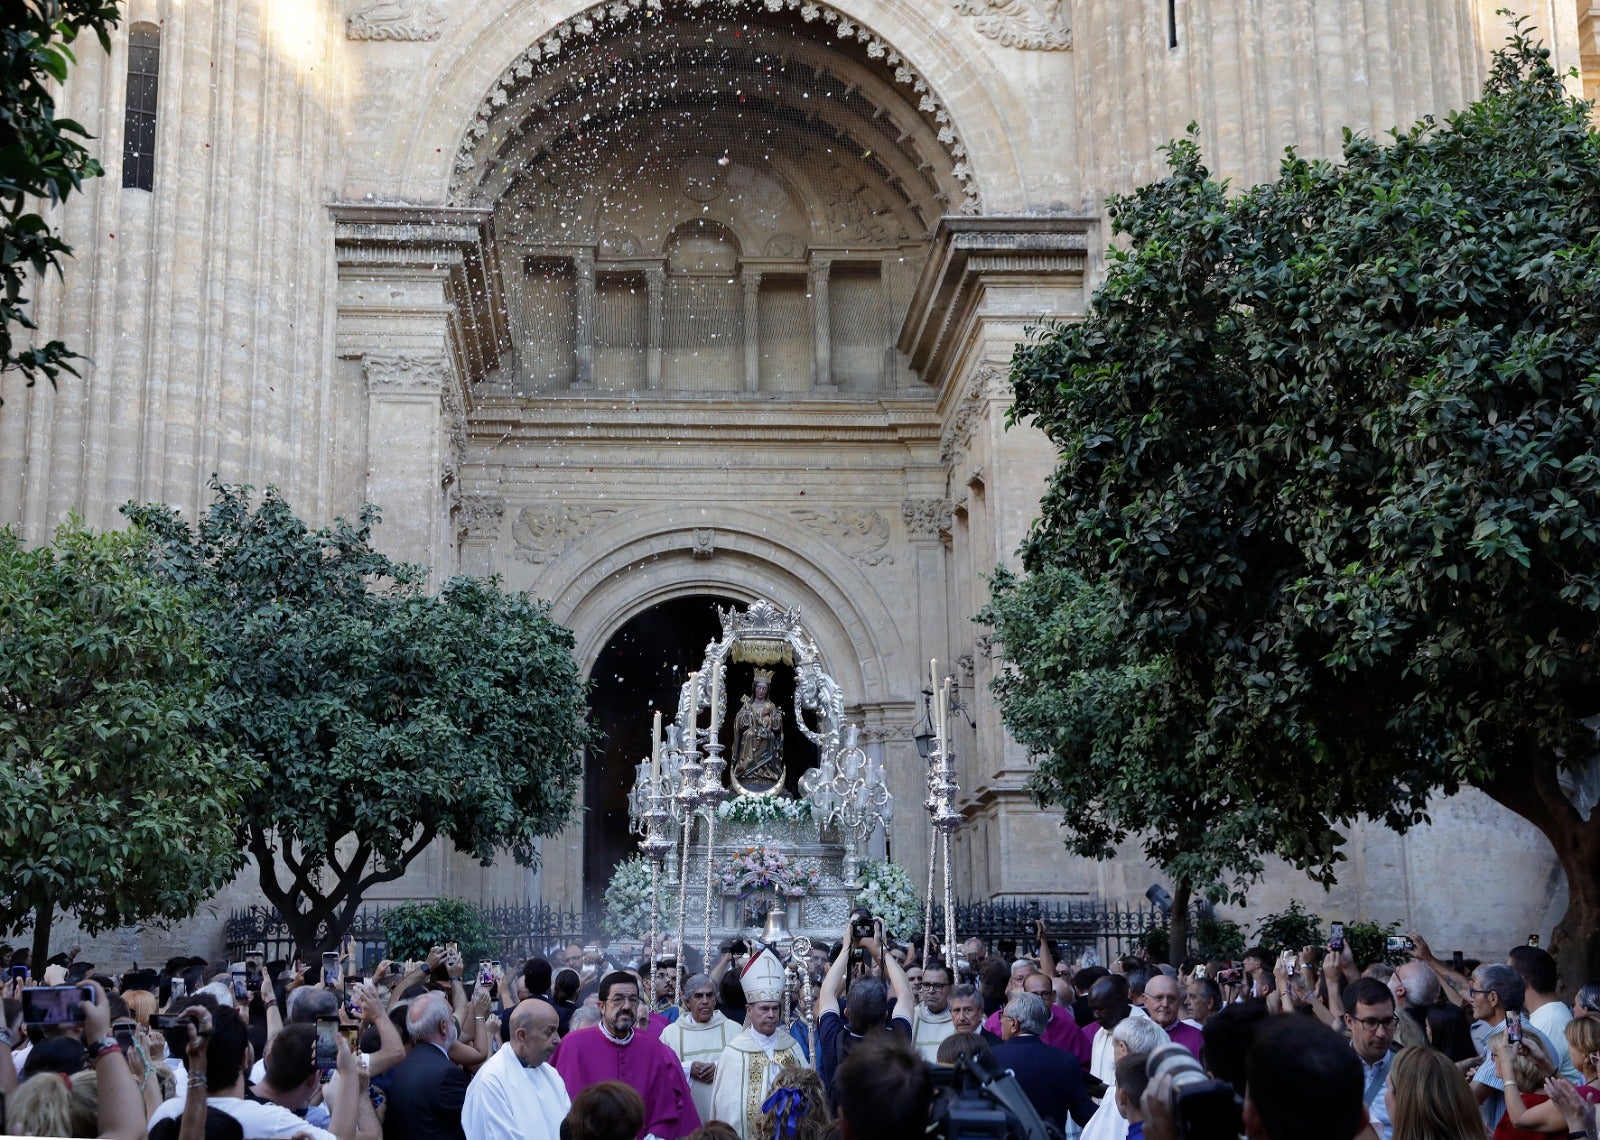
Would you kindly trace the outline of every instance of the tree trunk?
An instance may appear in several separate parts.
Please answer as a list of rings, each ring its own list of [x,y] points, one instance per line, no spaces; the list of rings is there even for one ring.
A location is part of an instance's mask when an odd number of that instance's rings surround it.
[[[1514,774],[1502,775],[1480,786],[1492,799],[1533,823],[1544,834],[1566,874],[1568,898],[1567,913],[1556,926],[1550,950],[1557,960],[1560,994],[1568,998],[1587,981],[1600,979],[1600,810],[1592,811],[1585,821],[1559,787],[1557,758],[1537,759]],[[1528,932],[1506,931],[1511,944],[1522,941]],[[1491,947],[1493,959],[1500,959],[1500,949]]]
[[[35,979],[41,978],[49,955],[49,944],[53,920],[54,902],[44,902],[35,908],[33,938],[29,966],[31,976]]]
[[[1582,985],[1600,978],[1600,837],[1593,826],[1596,817],[1591,815],[1590,823],[1577,830],[1556,848],[1568,881],[1568,904],[1566,913],[1555,928],[1550,949],[1557,961],[1561,995],[1569,1000]]]
[[[1189,911],[1192,894],[1192,886],[1187,880],[1175,880],[1174,885],[1174,895],[1171,913],[1169,917],[1169,964],[1177,967],[1188,955],[1189,927]]]

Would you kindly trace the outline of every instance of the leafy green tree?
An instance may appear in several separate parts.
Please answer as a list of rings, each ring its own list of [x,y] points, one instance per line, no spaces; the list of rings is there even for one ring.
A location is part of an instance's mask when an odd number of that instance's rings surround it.
[[[475,971],[477,960],[497,952],[490,944],[488,928],[479,910],[468,902],[458,899],[438,899],[432,901],[400,904],[384,911],[381,922],[386,942],[387,956],[397,961],[423,961],[433,947],[456,942],[467,969]]]
[[[1085,322],[1051,329],[1015,356],[1016,418],[1034,420],[1059,448],[1059,463],[1025,550],[1022,589],[1046,609],[1057,569],[1073,571],[1104,597],[1106,632],[1133,666],[1158,672],[1163,731],[1149,755],[1152,779],[1205,779],[1304,827],[1263,829],[1258,845],[1326,879],[1341,856],[1328,837],[1365,815],[1402,829],[1425,819],[1429,797],[1473,785],[1536,825],[1551,841],[1570,881],[1570,906],[1555,939],[1571,977],[1600,975],[1600,813],[1579,814],[1558,779],[1596,750],[1586,719],[1600,710],[1600,566],[1593,557],[1600,526],[1600,152],[1585,105],[1569,98],[1541,50],[1519,26],[1495,59],[1482,99],[1442,121],[1426,121],[1383,142],[1347,135],[1342,164],[1287,157],[1277,180],[1233,196],[1207,172],[1192,139],[1169,146],[1170,176],[1111,203],[1121,242]],[[1023,689],[1062,681],[1036,665],[1026,636],[1005,646]]]
[[[109,32],[119,19],[118,4],[95,0],[15,0],[0,11],[0,372],[19,369],[31,386],[40,374],[54,382],[62,369],[77,374],[69,361],[78,358],[60,339],[17,349],[12,328],[34,329],[24,293],[28,279],[61,268],[61,259],[72,252],[37,209],[42,200],[54,205],[81,189],[83,179],[101,176],[102,167],[75,137],[89,139],[86,130],[73,120],[56,117],[51,82],[64,83],[74,59],[69,46],[83,30],[95,33],[105,51],[110,49]]]
[[[67,911],[91,934],[138,922],[186,918],[236,873],[242,861],[232,822],[254,774],[249,765],[206,743],[206,724],[214,674],[184,594],[138,569],[143,536],[135,532],[91,534],[75,519],[57,530],[53,546],[28,549],[11,529],[0,530],[0,741],[6,776],[0,788],[0,929],[31,923],[33,961],[46,960],[54,917]]]
[[[378,513],[369,505],[358,520],[312,531],[271,488],[253,509],[248,488],[216,484],[217,499],[194,530],[164,506],[127,507],[126,512],[160,539],[160,571],[202,597],[211,649],[224,666],[216,717],[221,740],[265,770],[264,786],[244,805],[242,839],[259,867],[260,884],[307,956],[337,945],[370,886],[394,879],[438,836],[488,864],[504,849],[522,866],[536,863],[536,839],[561,829],[572,812],[582,749],[588,741],[584,691],[573,660],[571,633],[550,620],[547,605],[486,580],[456,579],[429,595],[417,568],[393,563],[369,544]]]

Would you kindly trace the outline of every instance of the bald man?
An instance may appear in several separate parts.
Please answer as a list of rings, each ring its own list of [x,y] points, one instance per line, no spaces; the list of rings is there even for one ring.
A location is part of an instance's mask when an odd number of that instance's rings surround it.
[[[570,1108],[570,1097],[561,1076],[548,1062],[560,1039],[558,1031],[559,1017],[554,1007],[543,999],[531,998],[520,1002],[509,1016],[510,1043],[497,1051],[479,1070],[467,1089],[462,1110],[462,1125],[466,1140],[559,1140],[560,1127]]]

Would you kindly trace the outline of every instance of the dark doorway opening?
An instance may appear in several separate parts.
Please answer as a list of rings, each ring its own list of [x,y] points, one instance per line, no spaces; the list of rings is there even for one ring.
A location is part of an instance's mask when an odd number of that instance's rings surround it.
[[[638,761],[649,758],[652,717],[658,708],[669,723],[675,714],[681,684],[702,662],[706,646],[722,636],[717,609],[736,605],[732,599],[715,595],[694,595],[663,602],[629,620],[603,647],[591,672],[590,719],[602,736],[588,752],[584,783],[585,822],[583,855],[585,911],[593,916],[603,911],[603,892],[617,863],[637,852],[637,838],[629,833],[627,799]]]
[[[591,672],[590,719],[602,736],[587,754],[584,784],[585,821],[583,858],[585,910],[591,915],[603,912],[603,893],[616,864],[637,852],[637,837],[629,834],[627,796],[635,777],[635,766],[649,756],[653,713],[660,708],[667,723],[675,717],[681,684],[702,664],[706,647],[723,635],[717,609],[739,605],[731,599],[706,593],[663,602],[629,620],[603,647]],[[785,711],[783,747],[787,794],[797,794],[799,776],[819,762],[817,748],[795,727],[795,674],[792,667],[777,665],[768,696]],[[730,663],[726,671],[727,713],[720,735],[728,758],[734,720],[743,698],[752,691],[754,665]]]

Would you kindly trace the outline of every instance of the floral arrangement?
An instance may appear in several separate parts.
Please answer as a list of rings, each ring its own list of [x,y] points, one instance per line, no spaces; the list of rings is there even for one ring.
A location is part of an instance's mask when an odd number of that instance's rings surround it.
[[[761,825],[805,823],[812,819],[812,806],[809,800],[788,798],[777,796],[740,796],[724,800],[717,808],[718,821]]]
[[[886,936],[904,939],[919,929],[922,919],[922,905],[910,876],[906,870],[897,864],[881,860],[867,860],[860,863],[859,874],[862,888],[855,898],[854,905],[866,907],[875,916],[882,919]]]
[[[792,898],[803,897],[817,886],[818,876],[816,871],[800,867],[795,860],[777,851],[758,846],[748,848],[736,855],[723,867],[717,879],[720,890],[726,894],[746,894],[761,890],[771,890]]]
[[[638,938],[648,932],[650,923],[650,908],[651,874],[649,861],[639,854],[617,864],[604,893],[604,929],[611,938]]]

